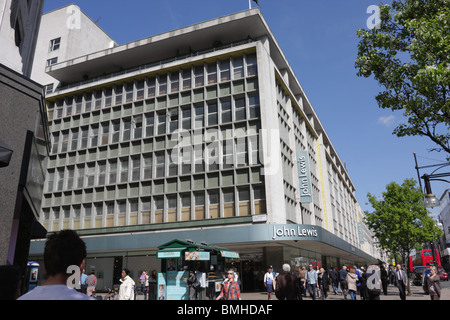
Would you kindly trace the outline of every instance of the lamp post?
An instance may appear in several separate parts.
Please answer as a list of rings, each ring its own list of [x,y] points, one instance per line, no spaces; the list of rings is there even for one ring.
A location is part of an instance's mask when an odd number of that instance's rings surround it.
[[[450,183],[450,181],[441,179],[445,177],[450,177],[450,173],[440,173],[436,174],[435,172],[447,166],[450,166],[450,163],[443,163],[434,165],[419,167],[417,163],[416,153],[414,153],[415,160],[416,164],[416,168],[418,175],[419,179],[419,183],[422,190],[421,179],[425,180],[424,181],[425,186],[424,199],[424,204],[425,208],[434,208],[440,206],[440,201],[432,192],[430,181],[440,181]],[[430,174],[424,174],[421,178],[420,176],[419,169],[428,168],[432,167],[439,167]],[[434,262],[436,265],[435,246],[434,240],[431,244],[432,254]]]

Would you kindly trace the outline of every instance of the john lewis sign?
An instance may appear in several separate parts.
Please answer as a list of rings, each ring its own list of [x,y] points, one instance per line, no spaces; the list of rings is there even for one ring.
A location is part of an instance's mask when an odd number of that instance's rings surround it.
[[[296,240],[308,238],[316,239],[319,237],[319,233],[317,229],[312,226],[296,225],[273,225],[272,240]]]
[[[298,178],[300,194],[300,199],[301,203],[310,203],[313,201],[312,196],[312,191],[310,173],[309,161],[309,157],[308,152],[302,151],[297,153]]]

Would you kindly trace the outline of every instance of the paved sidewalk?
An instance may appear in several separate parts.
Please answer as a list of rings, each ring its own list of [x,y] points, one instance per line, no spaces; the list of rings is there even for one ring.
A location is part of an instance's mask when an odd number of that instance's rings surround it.
[[[430,300],[430,296],[425,294],[424,293],[422,287],[416,286],[411,286],[411,295],[407,296],[405,300]],[[397,287],[390,285],[388,287],[388,295],[381,295],[379,300],[394,300],[401,301]],[[258,293],[245,293],[241,294],[243,300],[267,300],[267,293],[256,292]],[[441,293],[441,300],[450,300],[450,288],[442,288]],[[341,294],[337,295],[330,291],[326,300],[334,301],[335,300],[345,300]],[[304,296],[303,301],[312,301],[308,294],[306,298]],[[272,294],[273,300],[277,300],[274,294]],[[361,296],[357,296],[357,300],[361,300]],[[348,300],[350,300],[350,296],[347,296]]]

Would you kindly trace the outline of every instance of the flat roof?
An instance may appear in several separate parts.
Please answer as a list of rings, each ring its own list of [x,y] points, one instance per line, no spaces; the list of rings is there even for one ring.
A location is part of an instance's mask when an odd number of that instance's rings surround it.
[[[272,57],[276,59],[276,63],[287,63],[282,54],[259,9],[255,8],[226,16],[203,22],[146,38],[108,49],[93,53],[56,64],[46,68],[48,74],[65,84],[75,83],[137,67],[143,65],[212,48],[219,43],[225,45],[250,38],[255,40],[267,35],[270,41]]]

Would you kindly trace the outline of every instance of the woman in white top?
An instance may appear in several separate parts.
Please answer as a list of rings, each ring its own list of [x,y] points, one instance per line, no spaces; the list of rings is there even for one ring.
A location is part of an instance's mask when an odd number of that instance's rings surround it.
[[[118,295],[119,300],[134,300],[134,293],[135,283],[133,279],[129,276],[130,271],[128,269],[124,268],[122,271],[122,279],[119,280],[122,282],[119,289],[119,297]]]

